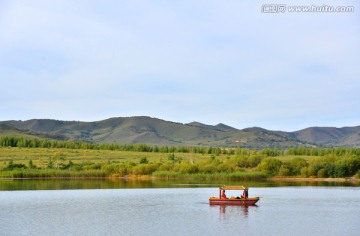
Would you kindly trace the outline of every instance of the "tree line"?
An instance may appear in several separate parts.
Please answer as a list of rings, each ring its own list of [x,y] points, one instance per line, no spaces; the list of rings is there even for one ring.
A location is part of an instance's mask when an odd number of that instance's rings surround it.
[[[80,141],[63,141],[43,139],[28,139],[21,137],[14,137],[4,136],[0,138],[0,147],[13,147],[36,148],[54,148],[77,149],[106,150],[131,151],[136,152],[148,152],[171,153],[195,153],[220,155],[220,154],[249,156],[250,155],[259,154],[263,156],[273,157],[289,155],[300,156],[326,156],[330,155],[341,156],[353,156],[360,157],[360,148],[355,147],[351,148],[345,147],[304,147],[304,146],[285,149],[273,148],[266,148],[258,150],[257,149],[239,148],[230,148],[195,146],[152,146],[145,144],[122,144],[124,145],[109,143],[97,144]]]
[[[35,148],[54,148],[77,149],[106,150],[130,151],[139,152],[148,152],[171,153],[189,153],[212,154],[218,155],[221,154],[233,154],[235,150],[229,149],[225,149],[218,147],[207,147],[203,146],[199,147],[181,146],[152,146],[145,144],[123,144],[125,145],[105,143],[101,144],[97,144],[80,141],[63,141],[43,139],[28,139],[21,137],[13,137],[5,136],[0,138],[0,147],[12,147]]]

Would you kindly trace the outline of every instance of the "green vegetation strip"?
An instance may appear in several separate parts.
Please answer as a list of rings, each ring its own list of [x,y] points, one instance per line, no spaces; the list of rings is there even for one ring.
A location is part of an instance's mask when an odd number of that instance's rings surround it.
[[[323,178],[330,177],[334,178],[353,177],[360,178],[360,148],[309,148],[305,147],[291,148],[285,150],[274,149],[252,150],[244,148],[182,147],[151,147],[145,144],[131,145],[122,145],[104,144],[98,145],[79,142],[42,140],[27,140],[23,138],[0,137],[0,178],[88,178],[93,177],[100,178],[109,177],[150,176],[165,179],[199,179],[258,180],[273,176],[294,177],[314,177]]]

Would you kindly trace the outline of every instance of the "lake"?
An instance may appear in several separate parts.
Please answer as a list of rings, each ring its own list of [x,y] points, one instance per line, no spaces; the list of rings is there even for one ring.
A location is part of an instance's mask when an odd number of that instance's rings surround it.
[[[120,181],[110,181],[113,185],[104,182],[102,186],[96,182],[106,180],[83,181],[77,180],[78,189],[69,188],[52,190],[34,190],[0,191],[0,235],[49,235],[53,236],[62,235],[308,235],[359,235],[360,227],[360,188],[356,186],[334,186],[330,183],[325,186],[287,186],[279,185],[270,187],[260,181],[257,186],[250,188],[249,196],[261,196],[257,206],[209,206],[208,197],[218,195],[218,188],[209,184],[202,184],[170,182],[165,182],[156,184],[146,181],[120,188],[112,187],[124,184]],[[15,184],[20,182],[24,186],[47,186],[51,183],[39,181],[0,181],[0,186]],[[95,182],[99,188],[94,188],[90,183],[87,189],[79,186],[79,183]],[[69,181],[56,181],[58,187]],[[235,191],[227,191],[227,196],[236,195]],[[153,187],[145,187],[148,183]]]

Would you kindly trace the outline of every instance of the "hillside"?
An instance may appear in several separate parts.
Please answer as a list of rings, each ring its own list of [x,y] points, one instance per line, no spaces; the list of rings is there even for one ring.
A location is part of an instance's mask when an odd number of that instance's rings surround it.
[[[345,127],[341,128],[329,127],[313,127],[304,129],[299,131],[293,132],[294,137],[299,140],[325,146],[360,146],[360,125],[355,127]]]
[[[239,147],[256,148],[275,147],[284,148],[288,147],[321,145],[326,146],[360,146],[360,126],[354,127],[337,128],[329,127],[313,127],[294,132],[272,131],[256,127],[239,130],[221,123],[215,126],[203,124],[199,122],[194,122],[187,124],[177,123],[149,117],[141,116],[137,117],[121,117],[92,122],[70,121],[64,121],[45,119],[36,119],[24,121],[4,121],[0,122],[0,136],[19,136],[45,138],[61,140],[67,139],[98,143],[107,143],[130,144],[143,143],[161,146],[165,145],[184,146],[208,146]]]
[[[4,135],[16,137],[33,138],[37,137],[36,135],[32,135],[23,130],[18,129],[13,127],[9,125],[0,123],[0,135]]]

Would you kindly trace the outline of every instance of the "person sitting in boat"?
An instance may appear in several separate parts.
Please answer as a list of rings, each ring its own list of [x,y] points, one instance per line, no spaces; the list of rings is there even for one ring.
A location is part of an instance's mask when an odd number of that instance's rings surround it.
[[[243,193],[241,197],[244,198],[248,198],[248,188],[246,188]]]
[[[224,189],[221,195],[221,199],[222,198],[226,199],[227,197],[225,193],[225,191]]]

